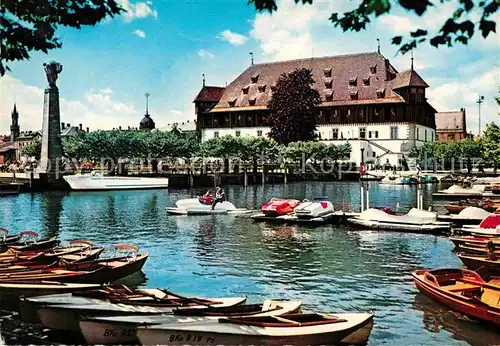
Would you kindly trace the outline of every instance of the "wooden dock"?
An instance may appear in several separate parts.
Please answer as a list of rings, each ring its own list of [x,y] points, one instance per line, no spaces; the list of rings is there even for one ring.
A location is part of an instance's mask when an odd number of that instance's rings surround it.
[[[353,212],[335,211],[321,217],[311,218],[299,218],[294,215],[286,215],[274,217],[270,216],[267,216],[262,213],[258,213],[251,216],[250,218],[255,221],[260,222],[278,223],[293,224],[298,224],[319,225],[328,224],[341,223],[352,217],[359,215],[361,213]]]

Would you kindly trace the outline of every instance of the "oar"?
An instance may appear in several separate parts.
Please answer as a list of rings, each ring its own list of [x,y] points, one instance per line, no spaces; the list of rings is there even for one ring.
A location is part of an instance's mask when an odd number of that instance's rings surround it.
[[[199,304],[197,305],[202,305],[208,307],[217,309],[216,308],[218,307],[215,307],[209,303],[206,303],[196,298],[191,298],[178,295],[169,291],[170,290],[165,289],[160,291],[164,292],[167,295],[169,295],[173,296],[182,300],[190,301]]]

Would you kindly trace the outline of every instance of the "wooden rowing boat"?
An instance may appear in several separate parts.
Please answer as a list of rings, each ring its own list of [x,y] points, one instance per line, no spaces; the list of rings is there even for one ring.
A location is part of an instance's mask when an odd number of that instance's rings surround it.
[[[489,241],[496,243],[500,246],[500,238],[481,237],[469,236],[450,236],[449,238],[454,244],[457,248],[459,245],[476,246],[486,246]]]
[[[470,269],[476,271],[482,271],[487,273],[491,275],[500,275],[500,256],[495,254],[491,255],[482,255],[476,254],[478,255],[466,254],[457,254],[458,258],[462,261],[465,266]]]
[[[172,302],[169,307],[164,304],[160,306],[142,305],[133,305],[121,303],[113,303],[109,301],[89,298],[91,300],[84,304],[57,304],[39,305],[37,308],[38,319],[44,327],[58,330],[75,331],[79,330],[79,322],[86,316],[96,316],[94,317],[107,316],[140,315],[141,316],[151,315],[170,314],[174,308],[179,308],[183,303],[179,300],[175,302],[176,299],[170,299]],[[189,303],[189,307],[206,308],[208,304],[199,303],[206,300],[214,302],[208,306],[215,307],[227,307],[243,303],[247,297],[235,297],[233,298],[195,298]]]
[[[77,290],[95,289],[101,286],[96,284],[64,283],[54,281],[34,280],[27,282],[20,282],[12,281],[0,282],[0,300],[5,301],[16,301],[21,296],[27,297],[69,292]]]
[[[471,317],[496,324],[500,324],[500,287],[495,285],[488,284],[476,273],[470,270],[462,269],[439,269],[437,270],[418,270],[412,273],[416,287],[423,293],[448,306]]]
[[[9,248],[19,251],[30,251],[43,250],[50,249],[56,246],[59,242],[56,237],[52,237],[43,239],[39,239],[39,234],[35,232],[31,231],[24,231],[19,233],[19,238],[17,242],[13,243],[8,243],[3,245],[2,252]]]
[[[62,266],[52,267],[46,269],[28,270],[20,272],[4,273],[0,273],[0,282],[24,281],[37,280],[44,280],[79,283],[106,283],[118,280],[128,276],[142,269],[148,257],[148,254],[140,254],[133,258],[117,259],[112,259],[105,261],[99,261],[71,263],[66,263]]]
[[[302,302],[298,301],[273,301],[269,300],[259,304],[238,305],[230,307],[198,309],[200,308],[180,309],[172,310],[176,316],[170,315],[136,316],[88,317],[80,321],[80,330],[85,339],[88,344],[138,344],[138,340],[136,337],[136,326],[167,324],[178,324],[208,321],[212,321],[222,317],[235,317],[252,316],[256,317],[275,316],[297,312],[300,308]]]
[[[345,313],[333,315],[319,314],[289,314],[280,316],[262,317],[222,318],[217,321],[180,324],[168,324],[137,327],[137,336],[142,345],[156,345],[160,344],[177,345],[205,345],[209,344],[226,345],[309,345],[336,344],[372,321],[373,313]]]

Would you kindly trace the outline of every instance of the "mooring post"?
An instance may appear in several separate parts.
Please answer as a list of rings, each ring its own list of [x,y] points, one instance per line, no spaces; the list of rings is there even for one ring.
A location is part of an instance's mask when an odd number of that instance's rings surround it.
[[[284,183],[286,186],[287,182],[287,167],[285,163],[284,165]]]
[[[369,209],[369,191],[367,186],[366,193],[366,209]]]
[[[361,204],[360,211],[363,212],[364,210],[364,189],[363,185],[361,185],[360,192],[361,199],[360,204]]]
[[[262,167],[262,185],[266,184],[265,183],[265,165],[263,162]]]
[[[247,187],[248,185],[248,176],[247,169],[245,166],[244,171],[244,187]]]

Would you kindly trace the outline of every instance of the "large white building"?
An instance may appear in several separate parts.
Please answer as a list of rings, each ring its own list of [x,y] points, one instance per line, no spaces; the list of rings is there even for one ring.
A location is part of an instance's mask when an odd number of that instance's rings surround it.
[[[268,112],[267,105],[280,74],[291,72],[298,68],[307,68],[312,70],[315,86],[321,95],[322,101],[317,114],[317,131],[321,140],[331,144],[339,144],[348,142],[352,145],[351,162],[377,162],[400,166],[413,146],[421,146],[425,141],[435,141],[435,109],[426,101],[425,90],[429,85],[412,69],[400,73],[380,53],[359,54],[298,60],[252,65],[225,88],[204,86],[194,101],[197,115],[197,126],[203,140],[227,135],[238,136],[266,136],[270,129],[267,120]]]

